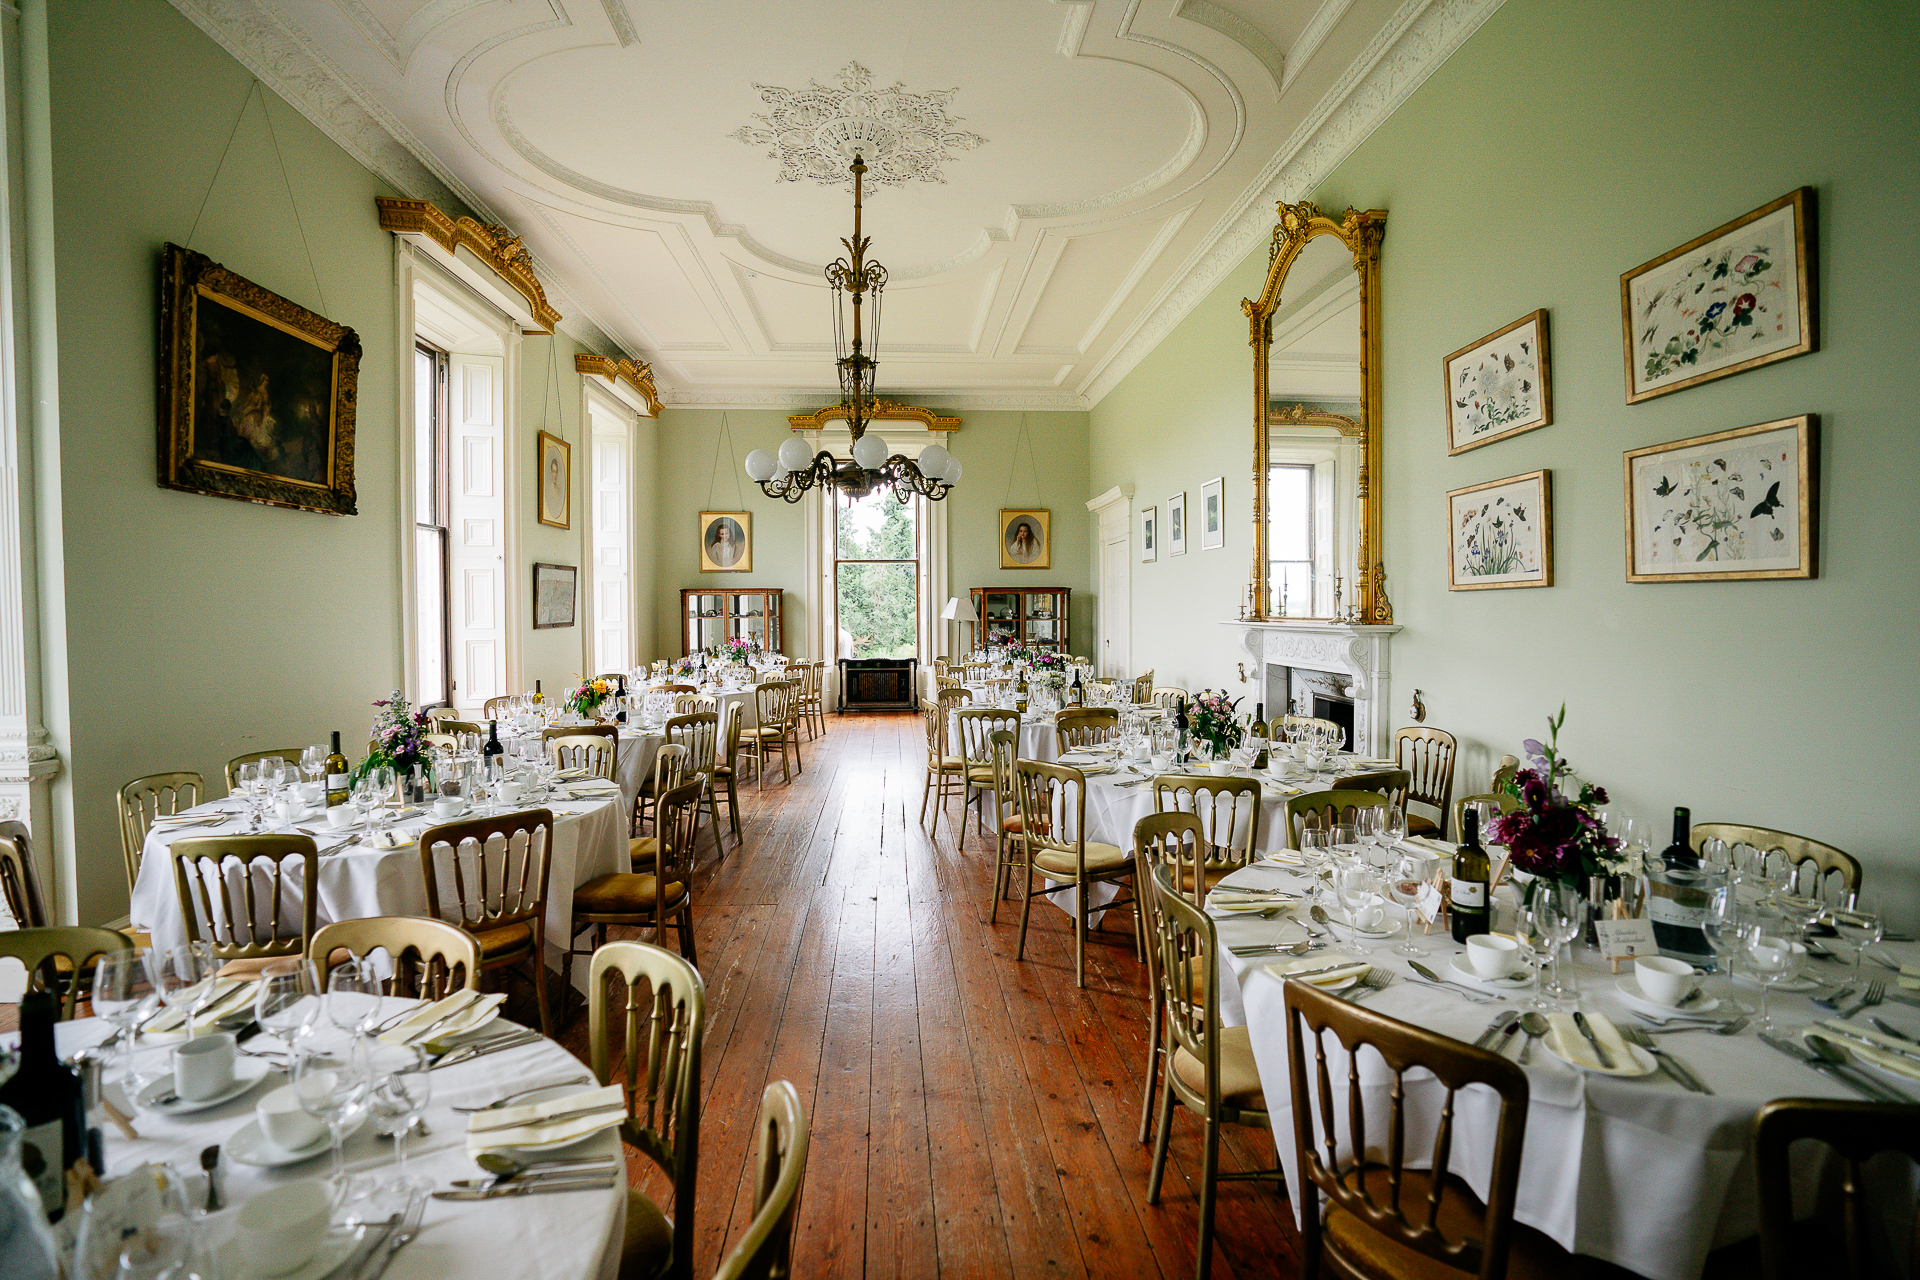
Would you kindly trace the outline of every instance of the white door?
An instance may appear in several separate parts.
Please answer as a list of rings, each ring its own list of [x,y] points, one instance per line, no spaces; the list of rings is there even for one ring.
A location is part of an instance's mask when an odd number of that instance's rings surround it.
[[[456,354],[449,357],[449,476],[450,608],[454,706],[464,717],[476,719],[486,699],[505,693],[506,671],[503,446],[503,358]]]
[[[1127,525],[1123,522],[1117,535],[1102,539],[1100,553],[1100,636],[1099,671],[1102,676],[1120,677],[1130,674],[1130,540]]]
[[[590,402],[591,436],[592,534],[592,674],[628,671],[633,664],[631,614],[629,461],[631,446],[631,427],[627,416]]]

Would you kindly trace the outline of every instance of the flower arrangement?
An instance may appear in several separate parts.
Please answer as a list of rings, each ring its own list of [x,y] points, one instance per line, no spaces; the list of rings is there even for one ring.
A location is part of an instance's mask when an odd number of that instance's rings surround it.
[[[604,679],[585,680],[567,693],[565,703],[569,709],[583,716],[590,716],[615,691],[612,683]]]
[[[356,781],[374,767],[391,766],[398,775],[412,775],[420,769],[427,748],[422,736],[432,728],[424,712],[413,709],[397,688],[385,700],[376,700],[372,705],[379,709],[369,735],[370,751],[351,776]]]
[[[1223,753],[1241,744],[1244,729],[1236,717],[1237,698],[1229,701],[1224,690],[1203,689],[1187,707],[1189,735],[1195,740],[1209,743],[1217,753]]]
[[[724,639],[714,646],[711,651],[720,661],[745,664],[750,660],[754,649],[744,638],[734,637]]]
[[[1035,656],[1034,651],[1022,646],[1010,645],[1000,650],[1000,661],[1007,664],[1032,663]]]
[[[1557,736],[1566,714],[1564,703],[1558,714],[1549,718],[1550,736],[1545,744],[1529,738],[1522,744],[1533,767],[1518,770],[1506,789],[1520,802],[1520,809],[1496,817],[1489,825],[1488,838],[1507,847],[1514,867],[1552,881],[1583,886],[1590,876],[1631,873],[1631,858],[1623,853],[1617,840],[1608,834],[1597,808],[1608,804],[1606,789],[1577,778],[1557,747]],[[1578,782],[1571,799],[1567,792]]]
[[[1064,672],[1067,664],[1065,656],[1055,652],[1039,652],[1033,659],[1033,665],[1036,670],[1047,672]]]
[[[675,661],[672,666],[672,675],[677,678],[684,678],[694,676],[699,669],[699,657],[695,655],[687,655]]]

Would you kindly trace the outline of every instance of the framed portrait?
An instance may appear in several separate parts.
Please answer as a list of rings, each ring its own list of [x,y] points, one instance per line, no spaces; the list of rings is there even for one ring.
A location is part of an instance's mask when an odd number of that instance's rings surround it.
[[[1621,275],[1621,296],[1627,403],[1633,403],[1817,350],[1812,187],[1802,187]]]
[[[1154,562],[1157,558],[1156,540],[1157,536],[1157,507],[1150,506],[1143,509],[1140,514],[1140,532],[1141,554],[1140,558],[1143,563]]]
[[[540,523],[563,529],[570,528],[571,465],[569,442],[542,429],[537,436],[539,491],[537,516]]]
[[[1458,591],[1552,586],[1552,537],[1550,471],[1540,470],[1448,492],[1449,589]]]
[[[1443,363],[1450,454],[1457,454],[1552,423],[1547,311],[1539,309],[1449,355]]]
[[[1630,583],[1816,577],[1817,415],[1809,414],[1626,452],[1624,456],[1627,539],[1627,578]]]
[[[566,628],[575,625],[576,611],[577,566],[534,562],[533,570],[534,629]]]
[[[701,572],[750,572],[752,567],[751,513],[746,511],[716,512],[707,511],[699,514],[699,567]]]
[[[161,342],[157,449],[159,486],[176,490],[337,515],[355,515],[354,438],[360,344],[356,333],[233,273],[205,256],[170,243],[164,245],[161,267]]]
[[[1169,497],[1166,502],[1167,514],[1166,538],[1169,555],[1175,556],[1186,554],[1186,495],[1184,491]]]
[[[1224,545],[1223,477],[1209,482],[1202,487],[1202,523],[1200,549],[1221,549]]]
[[[1050,531],[1050,511],[1046,509],[1000,509],[1000,569],[1050,569],[1051,552]]]

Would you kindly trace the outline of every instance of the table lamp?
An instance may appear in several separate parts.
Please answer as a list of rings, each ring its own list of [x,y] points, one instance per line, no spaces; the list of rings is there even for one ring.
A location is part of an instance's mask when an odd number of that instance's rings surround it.
[[[971,628],[978,623],[977,613],[969,597],[951,597],[943,609],[941,616],[944,620],[967,623]],[[975,645],[969,643],[966,652],[971,653]],[[974,634],[970,631],[970,640]]]

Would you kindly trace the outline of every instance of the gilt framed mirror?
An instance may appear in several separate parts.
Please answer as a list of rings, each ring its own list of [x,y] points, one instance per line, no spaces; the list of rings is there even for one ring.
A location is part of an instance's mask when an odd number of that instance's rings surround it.
[[[1338,222],[1311,205],[1280,203],[1267,274],[1259,299],[1243,299],[1254,357],[1253,558],[1247,610],[1252,620],[1297,619],[1385,625],[1393,620],[1381,550],[1379,253],[1387,214],[1349,209]]]

